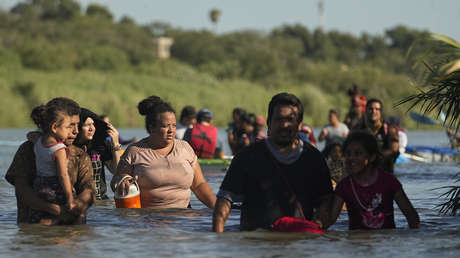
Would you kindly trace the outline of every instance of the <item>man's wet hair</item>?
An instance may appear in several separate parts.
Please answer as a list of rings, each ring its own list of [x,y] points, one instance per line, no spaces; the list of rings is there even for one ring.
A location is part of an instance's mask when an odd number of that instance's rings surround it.
[[[303,119],[303,114],[304,110],[303,105],[299,99],[294,95],[289,93],[283,92],[273,96],[269,104],[268,110],[267,125],[269,124],[273,115],[274,110],[276,106],[285,106],[290,105],[296,107],[297,107],[298,111],[297,116],[297,123],[301,123]]]

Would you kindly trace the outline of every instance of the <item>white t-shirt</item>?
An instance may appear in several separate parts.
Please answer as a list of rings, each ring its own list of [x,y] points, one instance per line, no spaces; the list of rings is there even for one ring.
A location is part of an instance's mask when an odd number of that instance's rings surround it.
[[[182,125],[184,124],[178,123],[176,126],[176,133],[175,138],[178,139],[182,140],[184,137],[185,133],[188,128],[193,128],[193,125],[187,126],[189,127]]]
[[[398,131],[399,143],[399,152],[401,153],[405,153],[405,150],[408,143],[408,138],[406,133],[402,131]]]
[[[349,131],[348,127],[343,123],[339,123],[337,127],[334,127],[330,124],[327,125],[322,128],[325,128],[328,132],[328,133],[325,138],[326,142],[326,145],[332,144],[335,139],[343,139],[348,135]]]

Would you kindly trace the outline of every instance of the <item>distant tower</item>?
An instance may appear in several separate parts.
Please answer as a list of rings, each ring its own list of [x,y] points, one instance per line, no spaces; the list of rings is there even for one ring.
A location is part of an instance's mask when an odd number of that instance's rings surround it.
[[[324,29],[324,2],[323,0],[319,0],[318,3],[318,7],[320,22],[320,28]]]

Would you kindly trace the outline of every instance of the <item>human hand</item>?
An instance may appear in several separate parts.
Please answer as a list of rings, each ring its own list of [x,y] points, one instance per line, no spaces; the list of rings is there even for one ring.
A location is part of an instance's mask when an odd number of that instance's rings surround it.
[[[70,200],[66,203],[66,207],[67,211],[71,212],[75,209],[76,205],[76,204],[74,200]]]
[[[328,130],[325,128],[324,127],[321,131],[321,134],[325,136],[328,134]]]
[[[138,180],[138,176],[132,177],[128,175],[125,175],[119,182],[114,185],[115,191],[117,191],[120,196],[124,196],[128,194],[130,185],[134,183],[134,182]]]
[[[111,137],[112,147],[116,147],[119,146],[119,133],[115,127],[112,124],[108,123],[107,124],[108,128],[107,130],[107,134]]]
[[[322,220],[317,219],[316,218],[313,222],[319,226],[319,228],[324,229],[324,226],[322,222],[320,221]]]

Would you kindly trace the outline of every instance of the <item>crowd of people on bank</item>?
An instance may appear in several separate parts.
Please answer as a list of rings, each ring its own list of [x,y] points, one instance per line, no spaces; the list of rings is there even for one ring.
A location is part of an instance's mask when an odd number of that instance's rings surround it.
[[[103,116],[99,116],[68,98],[56,98],[34,109],[30,115],[40,130],[27,134],[28,140],[19,147],[7,172],[6,180],[14,186],[18,205],[18,223],[39,223],[47,225],[86,223],[86,210],[97,200],[107,199],[106,167],[113,176],[109,185],[114,192],[125,195],[133,182],[139,184],[141,208],[190,208],[191,191],[207,207],[214,210],[212,218],[212,231],[222,232],[226,221],[235,203],[241,203],[240,228],[244,230],[264,229],[273,230],[273,226],[282,216],[297,217],[312,221],[325,230],[335,222],[345,203],[347,208],[350,229],[368,229],[395,228],[393,205],[394,200],[407,219],[410,228],[420,227],[418,214],[404,192],[402,185],[394,175],[394,163],[407,141],[407,136],[396,118],[383,120],[383,103],[377,99],[366,99],[355,87],[349,91],[351,105],[344,122],[340,122],[340,112],[334,108],[329,111],[329,123],[322,128],[318,140],[314,136],[312,128],[303,122],[303,104],[294,94],[277,93],[269,102],[267,118],[236,107],[226,132],[233,158],[217,194],[213,192],[203,175],[198,158],[224,158],[222,143],[218,136],[218,130],[213,124],[213,112],[206,108],[184,107],[177,122],[175,108],[157,96],[151,96],[138,103],[139,114],[145,117],[146,138],[129,140],[129,145],[123,153],[121,138],[116,128]],[[317,141],[326,143],[322,151],[317,150]]]

